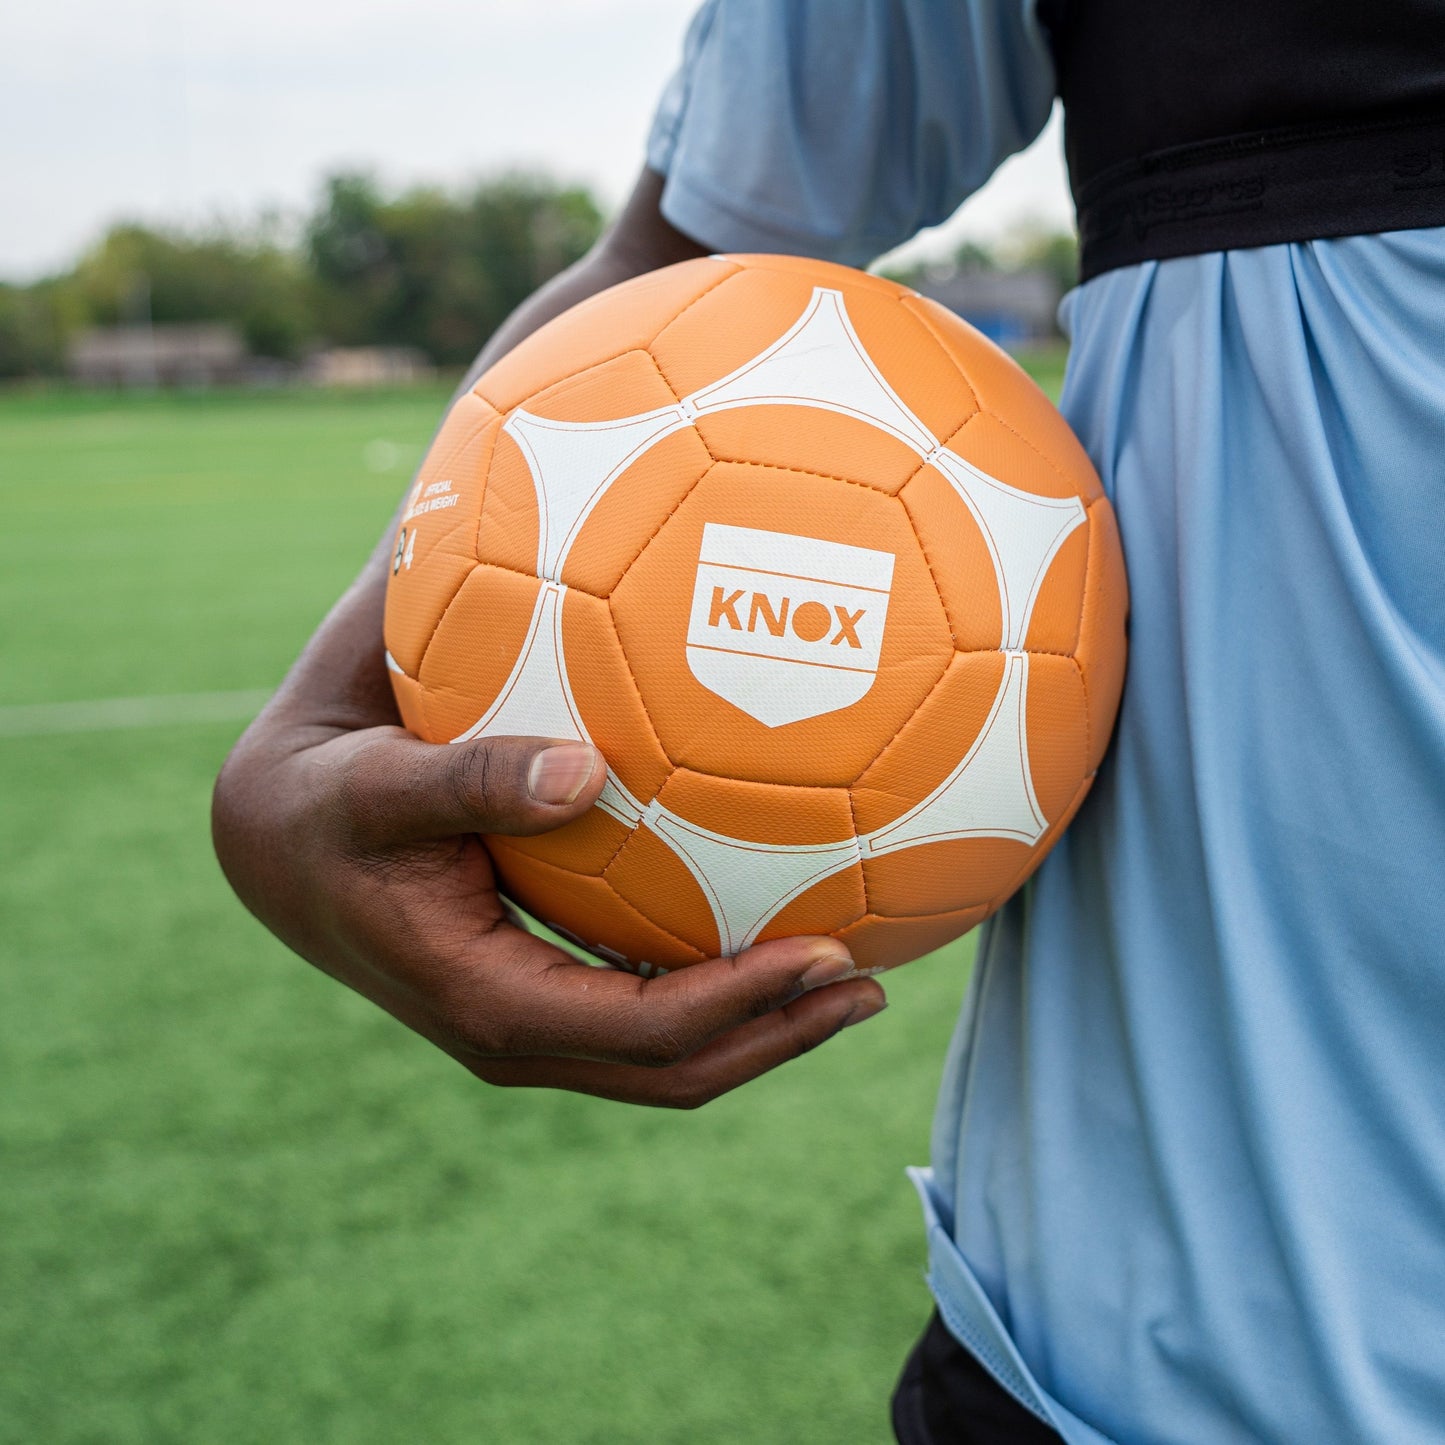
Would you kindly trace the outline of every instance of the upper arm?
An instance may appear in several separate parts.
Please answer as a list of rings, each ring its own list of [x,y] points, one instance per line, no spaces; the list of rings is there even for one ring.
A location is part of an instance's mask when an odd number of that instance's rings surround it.
[[[649,145],[648,166],[667,178],[659,199],[660,215],[676,230],[715,250],[766,250],[810,254],[861,265],[924,227],[942,222],[1007,156],[1029,144],[1047,120],[1055,87],[1047,46],[1027,0],[708,0],[692,22],[681,67],[662,96]]]
[[[622,274],[631,275],[708,254],[711,248],[681,231],[666,219],[660,207],[666,179],[650,166],[643,169],[626,201],[602,240],[601,247]]]

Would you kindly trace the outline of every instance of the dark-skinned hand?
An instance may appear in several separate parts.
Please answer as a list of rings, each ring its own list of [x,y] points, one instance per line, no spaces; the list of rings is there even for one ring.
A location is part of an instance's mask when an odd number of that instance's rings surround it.
[[[213,831],[220,861],[242,901],[296,952],[372,1000],[492,1084],[564,1088],[636,1103],[692,1108],[736,1087],[879,1011],[886,1001],[876,981],[848,978],[852,966],[845,947],[829,937],[780,940],[650,979],[581,963],[513,923],[479,834],[535,834],[559,826],[590,808],[605,780],[605,763],[590,745],[533,738],[496,738],[453,746],[421,743],[398,725],[379,644],[384,573],[375,560],[319,630],[276,697],[241,739],[217,782]]]

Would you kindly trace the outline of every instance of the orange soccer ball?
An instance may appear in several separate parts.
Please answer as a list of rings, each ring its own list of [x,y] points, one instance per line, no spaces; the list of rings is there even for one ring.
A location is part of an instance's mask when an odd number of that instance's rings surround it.
[[[591,739],[610,764],[608,787],[588,815],[547,836],[487,839],[505,893],[528,912],[610,961],[649,975],[780,936],[831,932],[848,943],[861,968],[897,965],[943,944],[997,909],[1037,865],[1087,793],[1112,729],[1124,671],[1126,586],[1115,520],[1092,467],[1061,416],[1013,362],[949,311],[898,284],[832,264],[771,256],[722,256],[681,263],[603,292],[543,327],[497,364],[453,407],[422,468],[400,525],[384,623],[388,664],[405,725],[435,743],[508,733]]]

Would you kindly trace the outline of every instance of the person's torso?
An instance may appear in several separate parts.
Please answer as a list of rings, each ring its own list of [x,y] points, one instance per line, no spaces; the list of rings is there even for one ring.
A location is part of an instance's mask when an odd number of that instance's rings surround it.
[[[959,1307],[977,1306],[997,1352],[1016,1351],[1027,1381],[1118,1442],[1445,1442],[1445,968],[1445,294],[1445,230],[1201,255],[1117,270],[1083,286],[1071,303],[1075,343],[1062,408],[1094,459],[1117,509],[1132,581],[1131,655],[1119,729],[1092,796],[1031,885],[990,926],[940,1099],[931,1190],[948,1239],[935,1239],[935,1272]]]

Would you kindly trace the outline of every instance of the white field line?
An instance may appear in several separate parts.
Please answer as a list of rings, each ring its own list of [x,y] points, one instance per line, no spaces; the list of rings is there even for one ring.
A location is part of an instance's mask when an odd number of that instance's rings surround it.
[[[74,702],[0,706],[0,738],[32,737],[178,725],[247,721],[256,715],[271,695],[268,689],[114,698]]]

